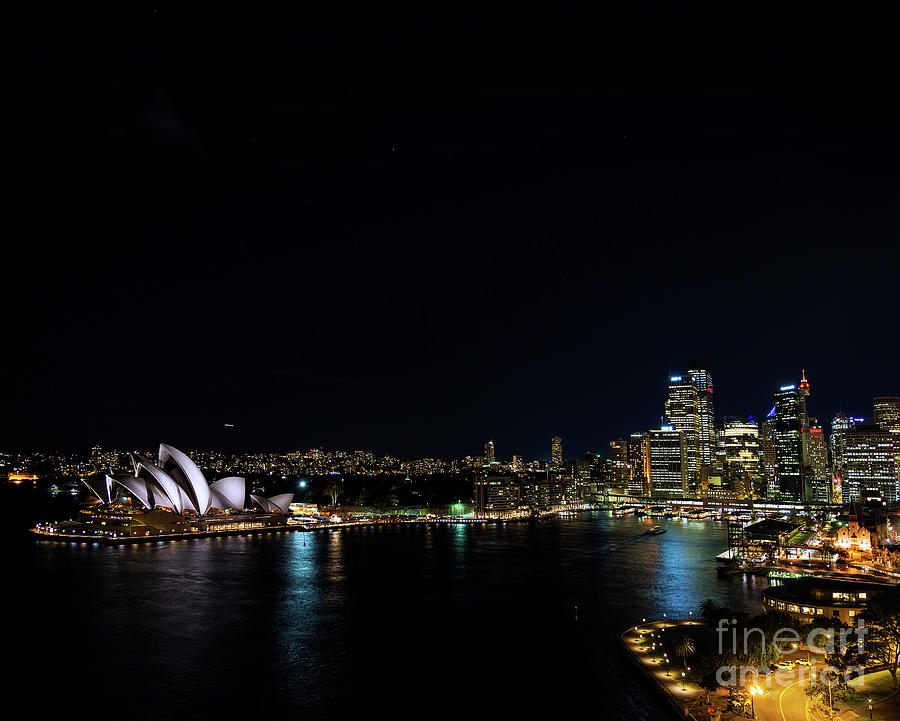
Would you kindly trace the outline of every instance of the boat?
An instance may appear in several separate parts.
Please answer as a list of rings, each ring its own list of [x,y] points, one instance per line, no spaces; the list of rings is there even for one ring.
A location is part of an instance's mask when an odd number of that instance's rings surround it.
[[[662,534],[666,532],[666,529],[661,528],[657,527],[655,527],[649,531],[648,532],[649,535],[658,535]]]

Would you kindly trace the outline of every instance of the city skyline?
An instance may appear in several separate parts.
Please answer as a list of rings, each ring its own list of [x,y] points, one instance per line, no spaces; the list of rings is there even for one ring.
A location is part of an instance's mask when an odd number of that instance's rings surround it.
[[[279,448],[265,447],[229,447],[231,440],[221,446],[185,446],[212,452],[242,455],[267,454],[286,454],[319,451],[343,453],[365,453],[405,461],[428,459],[451,461],[482,456],[492,461],[496,458],[503,462],[512,462],[516,456],[532,461],[539,461],[559,466],[559,462],[554,459],[554,444],[560,440],[559,458],[564,460],[582,458],[589,454],[601,455],[610,451],[610,446],[618,441],[652,430],[664,429],[672,425],[667,415],[673,387],[683,389],[682,376],[669,376],[665,379],[668,385],[669,399],[662,395],[659,423],[650,422],[640,429],[622,430],[607,439],[600,439],[593,445],[573,454],[564,453],[563,449],[571,448],[565,437],[555,434],[547,439],[544,450],[531,453],[521,448],[521,444],[511,443],[508,451],[497,452],[494,438],[484,441],[460,455],[430,453],[425,449],[417,454],[405,455],[394,452],[390,449],[374,448],[370,446],[309,446],[301,444]],[[885,410],[885,403],[895,400],[894,394],[881,393],[872,397],[866,412],[856,415],[842,410],[821,412],[815,405],[816,413],[806,412],[807,426],[812,419],[828,436],[834,432],[833,421],[841,417],[860,423],[876,424],[879,412],[886,417],[894,410]],[[54,447],[49,445],[9,446],[0,447],[1,452],[85,452],[93,447],[138,450],[141,445],[111,444],[96,439],[87,446]],[[713,413],[712,418],[714,436],[718,435],[724,424],[749,418],[759,423],[768,415],[764,411],[760,413]],[[801,369],[802,380],[774,389],[773,395],[783,394],[797,387],[805,388],[805,396],[809,395],[810,384],[806,379],[806,369]],[[719,373],[706,369],[701,371],[703,384],[709,381],[709,394],[713,394],[713,385],[710,379]],[[234,424],[225,424],[222,429],[226,433],[234,432]],[[714,454],[715,436],[710,445],[709,459]],[[699,418],[701,407],[698,401],[694,409]],[[697,468],[702,462],[696,458]],[[665,387],[661,386],[660,393],[664,393]],[[697,437],[698,448],[702,445]]]

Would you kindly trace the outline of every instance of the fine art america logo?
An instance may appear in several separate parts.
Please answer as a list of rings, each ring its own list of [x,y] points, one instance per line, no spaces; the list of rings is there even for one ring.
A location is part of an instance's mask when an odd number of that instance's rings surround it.
[[[848,652],[854,650],[857,658],[865,658],[865,637],[869,630],[862,618],[858,618],[856,627],[836,628],[814,627],[804,638],[794,629],[786,627],[777,629],[768,641],[766,631],[757,627],[744,628],[739,633],[737,619],[721,619],[716,629],[719,655],[746,656],[753,650],[766,657],[766,644],[771,644],[779,655],[787,655],[795,652],[802,642],[813,653],[822,655],[826,658],[847,658]],[[795,667],[792,663],[776,662],[770,667],[765,666],[723,665],[716,670],[716,680],[721,686],[740,687],[764,685],[785,687],[808,678],[829,686],[863,676],[865,671],[863,666],[841,664],[840,668],[828,663],[822,669],[812,669],[809,660]],[[782,669],[793,672],[776,675],[773,671]]]

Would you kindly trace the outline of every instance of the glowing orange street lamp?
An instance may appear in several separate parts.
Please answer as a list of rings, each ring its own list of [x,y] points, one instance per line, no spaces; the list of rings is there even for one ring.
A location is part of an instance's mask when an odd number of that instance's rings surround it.
[[[751,707],[751,718],[755,718],[755,712],[754,697],[763,693],[763,691],[760,686],[754,685],[749,688],[750,693]]]

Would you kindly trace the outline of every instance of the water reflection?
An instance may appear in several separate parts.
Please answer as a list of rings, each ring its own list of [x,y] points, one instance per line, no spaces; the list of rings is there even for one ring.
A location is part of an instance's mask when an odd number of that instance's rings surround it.
[[[339,531],[198,539],[183,542],[110,547],[81,544],[28,543],[11,570],[22,582],[21,625],[30,629],[17,640],[25,670],[47,668],[44,648],[73,648],[90,664],[67,664],[67,673],[54,676],[60,691],[47,712],[72,713],[81,702],[96,719],[105,717],[83,692],[97,678],[116,678],[124,694],[143,700],[134,714],[140,718],[238,719],[259,714],[260,707],[277,716],[344,718],[363,707],[387,703],[394,719],[453,712],[479,717],[560,711],[551,701],[561,693],[603,697],[605,718],[657,719],[666,713],[622,663],[617,651],[618,632],[643,617],[685,615],[709,596],[728,606],[757,613],[763,579],[719,579],[713,557],[726,547],[725,529],[709,521],[658,522],[668,533],[648,537],[646,520],[596,513],[568,519],[491,525],[404,525],[351,528]],[[472,693],[480,678],[503,690],[495,705],[472,706]]]

